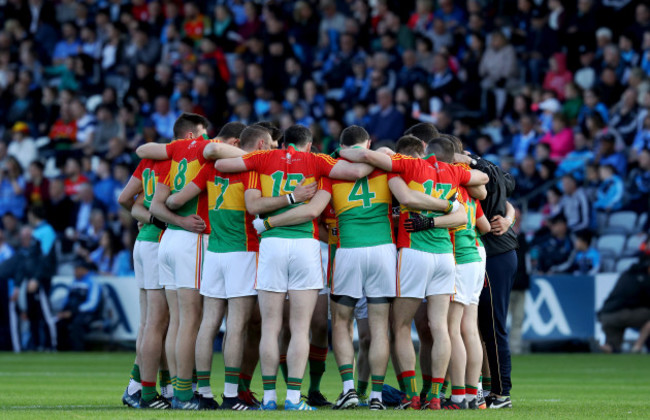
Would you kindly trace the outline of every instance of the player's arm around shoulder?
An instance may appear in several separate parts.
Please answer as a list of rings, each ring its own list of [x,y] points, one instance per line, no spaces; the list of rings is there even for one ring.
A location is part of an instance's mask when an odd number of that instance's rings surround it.
[[[487,196],[487,189],[485,185],[482,185],[478,186],[472,186],[466,187],[468,194],[473,198],[479,200],[483,200],[488,197]]]
[[[127,210],[131,211],[133,205],[135,201],[135,196],[141,194],[143,190],[142,181],[132,176],[129,180],[124,188],[120,194],[118,198],[118,202],[120,206]]]
[[[322,189],[317,191],[313,198],[307,203],[266,219],[267,222],[270,227],[275,227],[297,225],[311,221],[319,217],[331,199],[331,193],[326,190]]]
[[[144,195],[140,194],[135,201],[131,209],[131,214],[134,219],[141,223],[146,224],[151,224],[151,213],[145,208],[144,203]]]
[[[223,143],[216,143],[212,142],[205,146],[203,153],[204,159],[211,160],[237,158],[245,155],[246,153],[241,149],[237,147]]]
[[[458,209],[448,214],[436,217],[435,220],[435,227],[444,228],[454,228],[459,227],[467,223],[467,214],[464,206],[459,206]]]
[[[136,151],[137,156],[142,159],[163,160],[169,159],[167,148],[167,144],[153,143],[148,143],[137,148]]]
[[[175,211],[179,209],[189,201],[200,194],[202,190],[198,185],[193,182],[189,182],[181,191],[175,194],[171,194],[165,201],[165,204],[170,210]]]
[[[481,235],[485,235],[491,231],[491,227],[490,223],[485,215],[480,216],[482,217],[477,218],[476,225],[476,226],[478,230]]]
[[[353,178],[345,178],[339,177],[340,173],[334,171],[338,168],[335,167],[330,174],[330,178],[350,180],[355,180],[361,178],[370,174],[375,167],[388,172],[392,171],[392,157],[386,153],[378,151],[374,151],[363,148],[350,148],[340,150],[340,156],[345,159],[337,162],[340,171],[347,169],[350,163],[366,164],[371,166],[358,166],[355,168],[358,172],[353,175],[357,176]]]
[[[446,213],[450,211],[452,205],[450,201],[432,197],[421,192],[410,189],[402,178],[398,176],[396,176],[389,179],[388,184],[391,191],[400,203],[402,205],[406,207],[418,210],[423,210],[440,211]]]
[[[489,181],[489,176],[485,173],[479,170],[473,169],[469,170],[470,176],[469,181],[465,185],[469,187],[476,186],[486,185]]]
[[[311,199],[316,193],[318,189],[315,182],[305,185],[305,179],[303,179],[291,193],[275,197],[263,197],[260,189],[254,188],[250,188],[245,191],[244,195],[247,211],[252,215],[264,215],[294,204],[301,203]]]

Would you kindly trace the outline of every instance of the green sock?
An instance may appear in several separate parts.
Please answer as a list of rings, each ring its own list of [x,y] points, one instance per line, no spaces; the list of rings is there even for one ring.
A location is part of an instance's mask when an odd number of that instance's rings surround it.
[[[491,392],[491,377],[482,377],[482,380],[483,390],[489,392],[487,393]]]
[[[423,383],[422,388],[420,393],[421,395],[423,394],[428,395],[428,394],[431,389],[432,380],[433,378],[429,375],[422,375],[422,379]]]
[[[440,397],[443,398],[446,396],[448,387],[450,386],[450,381],[446,380],[445,380],[440,390]]]
[[[240,368],[230,367],[226,366],[225,369],[225,383],[234,384],[238,384],[239,382],[239,378]]]
[[[415,371],[407,371],[402,373],[402,379],[405,386],[405,390],[408,400],[412,399],[414,396],[418,396],[417,385]]]
[[[210,381],[211,371],[197,371],[196,373],[196,377],[198,382],[198,386],[199,388],[204,387],[209,387],[210,385]]]
[[[170,384],[171,382],[170,374],[169,370],[163,370],[159,371],[159,380],[161,388]]]
[[[142,382],[142,391],[141,396],[142,400],[146,401],[150,401],[154,399],[157,395],[156,384],[155,382]]]
[[[289,377],[287,383],[287,389],[290,390],[298,390],[298,392],[301,388],[302,382],[302,378],[293,378]]]
[[[189,401],[193,396],[192,383],[192,379],[187,379],[177,378],[176,383],[176,387],[174,391],[174,395],[178,400],[183,401]]]
[[[366,381],[364,381],[358,380],[357,385],[357,391],[359,395],[366,395],[369,383]],[[383,377],[381,377],[382,379],[382,383],[383,381]]]
[[[268,390],[272,390],[276,389],[276,386],[277,376],[275,375],[271,376],[262,376],[263,386],[264,391]]]
[[[198,377],[196,369],[193,369],[192,378],[192,382],[193,384],[197,384],[198,382]]]
[[[177,376],[173,376],[171,379],[172,386],[174,391],[177,389],[177,378],[178,380]]]
[[[378,376],[372,375],[371,378],[372,383],[372,387],[371,388],[372,392],[382,392],[385,376]],[[366,389],[367,387],[367,381],[366,383]],[[365,395],[365,390],[364,393]]]
[[[433,398],[437,398],[437,399],[441,398],[441,390],[444,380],[443,378],[433,378],[432,381],[431,388],[427,396],[427,400],[431,401]]]
[[[397,378],[399,386],[400,391],[404,393],[406,392],[406,387],[404,382],[403,379],[402,373],[401,373],[397,375]]]
[[[288,381],[288,368],[286,360],[286,354],[284,355],[280,355],[279,366],[283,376],[285,383]]]
[[[320,391],[320,386],[321,380],[326,369],[326,363],[328,348],[326,347],[323,348],[314,346],[310,346],[309,363],[310,372],[309,370],[310,380],[309,393]]]
[[[130,378],[139,383],[141,382],[140,371],[139,366],[136,364],[134,364],[131,373]]]
[[[341,378],[343,382],[348,381],[353,381],[353,365],[349,364],[345,364],[347,365],[342,365],[338,367]]]
[[[238,391],[241,392],[246,392],[250,389],[250,385],[252,380],[251,376],[240,373],[239,378],[239,386]]]

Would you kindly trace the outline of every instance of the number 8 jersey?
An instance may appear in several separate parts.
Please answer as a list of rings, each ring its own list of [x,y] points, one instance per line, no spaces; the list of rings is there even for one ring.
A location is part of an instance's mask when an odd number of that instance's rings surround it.
[[[354,182],[347,181],[331,180],[332,186],[332,198],[334,210],[338,221],[339,235],[339,240],[338,244],[340,248],[348,248],[369,247],[394,243],[391,209],[392,197],[388,185],[388,176],[386,172],[379,170],[374,170],[371,174]]]
[[[250,184],[249,188],[261,190],[263,198],[290,194],[304,178],[307,185],[313,182],[318,182],[319,189],[325,189],[329,191],[329,182],[327,178],[337,161],[326,154],[315,154],[298,151],[292,144],[285,150],[256,151],[243,156],[243,160],[248,170],[257,172],[259,176],[259,185]],[[318,225],[317,220],[296,225],[274,228],[263,233],[260,237],[292,238],[290,239],[309,238],[318,239]],[[296,203],[266,215],[271,216],[282,213],[303,203]]]

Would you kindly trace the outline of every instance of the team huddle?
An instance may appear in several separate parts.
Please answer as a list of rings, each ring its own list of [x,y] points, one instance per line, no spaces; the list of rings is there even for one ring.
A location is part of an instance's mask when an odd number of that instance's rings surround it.
[[[489,397],[489,372],[478,327],[478,302],[484,286],[486,256],[480,237],[493,229],[479,203],[487,197],[488,174],[469,167],[471,161],[456,138],[438,133],[433,125],[424,123],[409,128],[394,149],[370,150],[370,135],[361,127],[351,126],[342,131],[339,150],[332,156],[312,152],[312,134],[306,126],[294,125],[282,132],[268,122],[247,126],[229,122],[212,141],[207,138],[208,121],[200,115],[185,113],[174,123],[174,141],[168,144],[145,144],[136,151],[142,160],[120,197],[120,204],[129,209],[141,227],[134,250],[134,266],[140,289],[141,323],[136,346],[136,361],[122,402],[134,408],[202,410],[208,409],[273,410],[278,408],[276,385],[279,366],[287,386],[284,410],[312,411],[317,407],[386,409],[384,380],[390,357],[401,387],[398,409],[473,409],[508,406],[511,400]],[[342,381],[342,393],[332,404],[319,391],[328,352],[328,314],[331,314],[332,346]],[[213,344],[225,317],[226,330],[223,347],[225,377],[221,404],[217,403],[210,384]],[[414,321],[419,335],[422,388],[418,388],[415,372],[416,356],[410,329]],[[257,400],[249,385],[259,359],[264,391],[262,401]],[[359,336],[359,353],[355,361],[352,323],[356,320]],[[300,390],[309,364],[309,391],[304,398]]]

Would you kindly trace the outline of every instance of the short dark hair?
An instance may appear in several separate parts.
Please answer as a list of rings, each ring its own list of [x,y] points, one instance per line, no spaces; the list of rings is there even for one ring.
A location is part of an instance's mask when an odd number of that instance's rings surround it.
[[[451,141],[454,147],[454,152],[459,154],[463,153],[463,145],[461,140],[457,137],[453,135],[441,133],[439,133],[438,137],[447,139]]]
[[[313,141],[312,132],[306,126],[298,124],[294,124],[284,131],[284,144],[288,146],[289,144],[293,144],[297,146],[304,146]]]
[[[268,131],[261,127],[251,126],[244,129],[241,133],[239,137],[240,141],[240,147],[245,150],[258,141],[264,138],[264,136],[269,135]]]
[[[225,139],[234,138],[240,139],[242,132],[246,129],[246,125],[240,122],[229,122],[222,127],[217,136],[219,138]]]
[[[370,137],[368,133],[363,127],[355,125],[351,125],[342,131],[340,137],[340,141],[341,145],[348,146],[353,146],[361,143],[365,141],[369,140]]]
[[[253,124],[253,126],[262,128],[268,132],[271,137],[273,141],[278,141],[278,142],[282,139],[283,133],[281,129],[274,123],[270,121],[261,121]]]
[[[209,127],[210,123],[208,119],[201,115],[193,113],[184,113],[179,116],[174,125],[173,130],[175,139],[182,139],[188,134],[186,133],[196,130],[200,124],[206,129]]]
[[[439,137],[432,140],[428,143],[427,152],[429,154],[435,154],[437,160],[444,162],[449,163],[453,162],[454,154],[454,146],[452,141],[445,138]]]
[[[424,146],[422,142],[419,138],[412,135],[406,135],[401,137],[398,141],[396,145],[396,153],[398,153],[413,157],[421,157],[424,153]]]
[[[589,245],[590,244],[591,244],[593,238],[593,234],[590,230],[586,229],[581,229],[583,230],[580,230],[575,233],[576,239],[582,240],[583,241]]]
[[[416,137],[422,141],[426,143],[439,136],[439,132],[435,126],[431,123],[427,123],[423,122],[414,125],[405,131],[403,135],[411,135]]]

